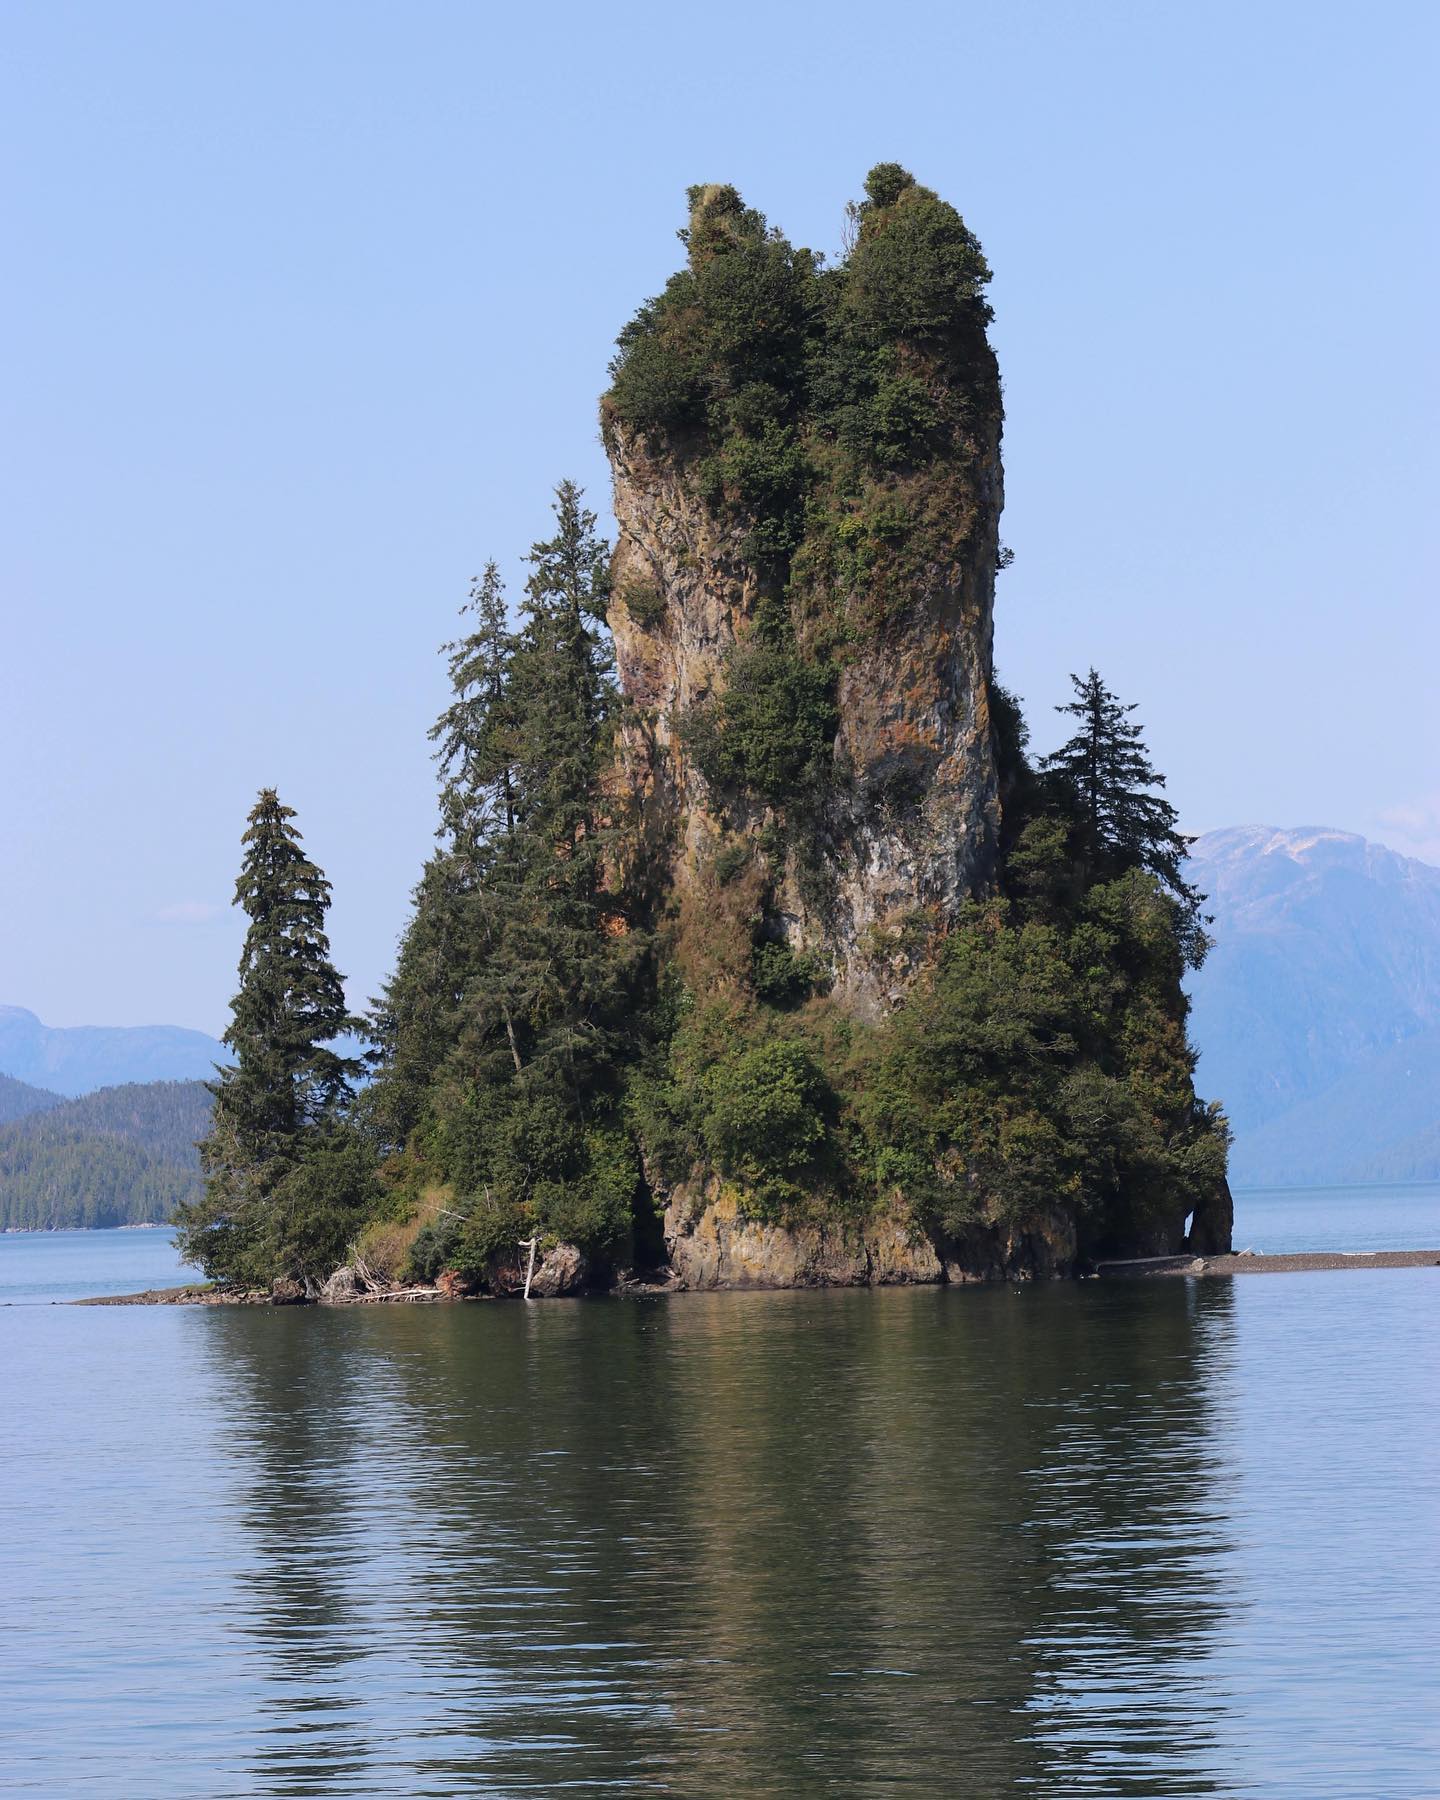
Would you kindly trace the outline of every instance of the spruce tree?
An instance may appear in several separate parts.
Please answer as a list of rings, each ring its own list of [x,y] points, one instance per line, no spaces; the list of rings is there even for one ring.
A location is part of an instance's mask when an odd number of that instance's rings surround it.
[[[380,996],[372,1001],[366,1024],[376,1076],[365,1097],[367,1119],[385,1150],[399,1150],[425,1115],[438,1071],[455,1046],[472,953],[464,910],[469,893],[463,861],[445,848],[432,854],[412,895],[412,913],[400,940],[396,965]]]
[[[1080,722],[1076,735],[1042,761],[1042,768],[1068,790],[1076,805],[1078,842],[1089,881],[1104,880],[1137,866],[1148,871],[1168,890],[1180,908],[1182,942],[1187,960],[1197,965],[1207,947],[1200,911],[1204,897],[1185,880],[1184,869],[1191,840],[1177,830],[1177,810],[1154,789],[1165,787],[1165,777],[1151,765],[1141,727],[1130,719],[1137,705],[1122,703],[1092,667],[1086,676],[1070,675],[1076,698],[1055,710]]]
[[[503,583],[493,560],[472,588],[462,616],[474,622],[470,631],[444,647],[453,699],[429,732],[442,773],[440,833],[460,857],[473,859],[490,836],[515,828],[515,799],[512,769],[515,755],[515,725],[508,687],[516,640],[509,627]]]
[[[617,698],[604,619],[609,589],[608,550],[577,486],[565,481],[556,489],[554,534],[533,546],[518,631],[511,633],[493,566],[471,593],[472,631],[447,648],[452,698],[432,732],[441,771],[441,846],[427,868],[392,981],[372,1017],[383,1054],[374,1100],[389,1141],[404,1139],[422,1179],[449,1183],[449,1238],[436,1253],[475,1269],[537,1228],[600,1249],[627,1229],[636,1168],[618,1112],[622,1065],[634,1035],[636,987],[647,941],[614,887],[620,824],[610,783]],[[454,1216],[468,1219],[455,1241]]]
[[[360,1064],[329,1048],[331,1041],[357,1025],[347,1011],[341,978],[331,962],[325,919],[330,903],[330,883],[305,852],[293,809],[283,804],[274,789],[264,789],[249,816],[234,900],[249,919],[239,964],[239,984],[223,1040],[236,1057],[209,1088],[215,1098],[211,1134],[199,1145],[207,1183],[203,1198],[177,1214],[182,1256],[221,1281],[266,1281],[289,1274],[315,1275],[315,1267],[293,1268],[296,1255],[309,1266],[314,1257],[296,1249],[297,1223],[309,1238],[318,1182],[313,1170],[287,1191],[287,1180],[321,1150],[333,1165],[336,1139]]]
[[[483,952],[472,989],[478,1021],[499,1019],[517,1077],[532,1063],[558,1063],[577,1106],[583,1111],[592,1064],[609,1060],[606,1025],[619,905],[605,890],[615,802],[604,791],[616,702],[609,642],[600,628],[609,594],[608,550],[578,488],[568,480],[556,487],[556,534],[532,546],[521,630],[510,668],[508,710],[513,830],[492,846],[478,885],[474,915]]]
[[[461,616],[472,627],[444,647],[452,698],[429,732],[440,771],[440,848],[432,855],[412,896],[414,910],[401,942],[395,971],[371,1009],[369,1026],[378,1072],[369,1111],[384,1143],[398,1149],[422,1119],[438,1072],[458,1040],[466,991],[475,969],[490,953],[482,889],[494,865],[493,845],[513,834],[516,822],[513,767],[516,751],[510,681],[517,640],[509,626],[504,587],[493,560],[473,584]]]

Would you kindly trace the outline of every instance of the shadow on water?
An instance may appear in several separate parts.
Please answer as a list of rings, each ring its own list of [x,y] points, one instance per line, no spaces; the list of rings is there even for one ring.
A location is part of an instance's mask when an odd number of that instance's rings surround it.
[[[626,1794],[1015,1793],[1139,1796],[1228,1794],[1206,1659],[1233,1603],[1217,1575],[1227,1548],[1227,1480],[1213,1419],[1231,1351],[1231,1286],[1180,1282],[1008,1290],[693,1296],[662,1301],[210,1315],[205,1350],[252,1553],[237,1569],[231,1622],[258,1674],[254,1732],[220,1777],[247,1794],[535,1794],[589,1788]]]

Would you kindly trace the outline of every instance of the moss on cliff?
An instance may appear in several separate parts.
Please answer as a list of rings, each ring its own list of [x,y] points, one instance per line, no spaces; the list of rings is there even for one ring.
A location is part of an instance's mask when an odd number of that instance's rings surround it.
[[[781,703],[765,708],[719,703],[708,722],[706,775],[718,789],[742,790],[775,806],[811,798],[818,775],[837,776],[810,744],[797,755],[789,702],[794,689],[807,688],[796,710],[811,724],[811,696],[830,694],[858,639],[877,630],[963,557],[983,507],[973,476],[999,431],[999,376],[986,338],[988,265],[958,212],[894,163],[872,170],[863,201],[849,209],[853,242],[839,265],[792,245],[728,185],[691,188],[686,264],[622,331],[601,418],[641,436],[653,454],[674,464],[693,493],[738,532],[738,548],[771,600],[754,627],[761,649],[738,640],[730,654],[727,685],[747,693],[768,682]]]

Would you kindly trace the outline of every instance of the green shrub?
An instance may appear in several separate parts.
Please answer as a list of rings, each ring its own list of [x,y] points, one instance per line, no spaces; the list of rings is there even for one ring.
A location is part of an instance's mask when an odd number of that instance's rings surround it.
[[[752,956],[752,983],[757,997],[771,1005],[784,1008],[797,1005],[821,986],[825,973],[824,966],[816,957],[804,952],[796,952],[783,942],[767,940],[756,944]]]
[[[631,580],[621,583],[614,593],[633,621],[646,630],[653,630],[665,617],[667,602],[659,584],[652,580]]]
[[[268,1269],[282,1269],[299,1278],[319,1283],[340,1266],[357,1234],[384,1203],[370,1148],[350,1134],[339,1130],[307,1144],[300,1159],[271,1191],[265,1260]]]
[[[526,1212],[513,1201],[497,1197],[487,1191],[476,1203],[449,1243],[448,1264],[472,1280],[484,1279],[496,1257],[513,1256],[519,1242],[532,1234],[532,1223]],[[412,1260],[419,1260],[412,1251]]]
[[[777,804],[797,798],[822,775],[831,760],[838,715],[833,698],[834,672],[828,665],[804,661],[790,642],[758,633],[729,653],[727,688],[718,701],[694,710],[685,728],[687,744],[704,776],[713,786],[745,788]]]
[[[751,852],[747,843],[737,842],[726,846],[719,852],[714,861],[714,872],[717,883],[721,886],[727,886],[742,872],[751,860]]]
[[[805,461],[793,430],[788,425],[768,422],[756,436],[736,432],[726,436],[718,453],[703,463],[698,477],[702,493],[713,505],[722,501],[753,523],[745,541],[747,554],[758,560],[783,556],[799,542],[804,530]]]
[[[649,1166],[667,1181],[681,1181],[689,1172],[700,1149],[695,1127],[696,1097],[690,1087],[679,1082],[667,1056],[662,1065],[642,1067],[633,1075],[626,1097],[625,1116],[637,1143],[643,1145]]]
[[[408,1279],[429,1284],[434,1282],[443,1269],[455,1266],[460,1232],[460,1223],[454,1216],[440,1216],[422,1225],[411,1244],[406,1275]]]
[[[878,340],[937,338],[967,324],[988,322],[991,312],[981,296],[991,274],[979,245],[956,210],[931,191],[912,182],[883,203],[872,201],[861,209],[860,235],[846,266],[845,307],[851,322]],[[883,182],[879,191],[890,195],[892,185]]]
[[[865,433],[856,446],[860,454],[881,467],[891,468],[920,460],[928,449],[930,437],[940,422],[940,410],[926,385],[918,376],[902,371],[880,378],[864,415]]]
[[[620,1249],[630,1232],[641,1171],[635,1147],[627,1131],[613,1127],[593,1126],[584,1132],[584,1163],[581,1177],[536,1194],[535,1209],[543,1219],[546,1230],[557,1238],[576,1243],[590,1253],[603,1255]]]
[[[613,384],[609,398],[610,408],[622,422],[647,432],[703,423],[707,385],[703,340],[676,327],[694,305],[693,279],[686,270],[672,279],[662,297],[643,306],[618,339],[619,353],[612,367]]]
[[[704,1083],[706,1145],[723,1173],[745,1184],[764,1203],[781,1202],[799,1191],[796,1177],[817,1171],[825,1158],[835,1101],[828,1081],[802,1046],[784,1041],[765,1043],[737,1051],[709,1071]]]
[[[803,359],[816,259],[768,230],[763,215],[745,207],[732,187],[691,188],[691,223],[685,235],[690,265],[671,278],[662,294],[642,307],[620,336],[608,404],[615,417],[649,434],[700,423],[714,403],[723,411],[728,398],[760,383],[782,396],[792,393]]]
[[[905,191],[916,186],[915,177],[898,162],[884,162],[874,166],[866,178],[864,185],[867,200],[872,207],[883,208],[893,205]]]

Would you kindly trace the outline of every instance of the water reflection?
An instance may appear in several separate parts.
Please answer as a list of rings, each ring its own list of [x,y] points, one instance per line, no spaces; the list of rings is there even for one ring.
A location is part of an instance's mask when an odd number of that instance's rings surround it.
[[[987,1793],[1209,1795],[1225,1793],[1208,1656],[1231,1601],[1216,1572],[1228,1550],[1227,1475],[1216,1437],[1234,1323],[1227,1284],[1173,1284],[991,1291],[683,1297],[671,1301],[208,1316],[204,1347],[215,1404],[234,1422],[227,1440],[250,1557],[236,1563],[230,1625],[255,1672],[255,1727],[222,1776],[236,1793],[536,1794],[589,1786],[629,1794]]]

